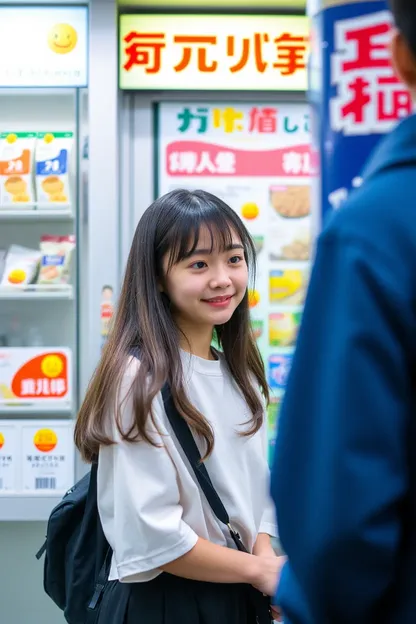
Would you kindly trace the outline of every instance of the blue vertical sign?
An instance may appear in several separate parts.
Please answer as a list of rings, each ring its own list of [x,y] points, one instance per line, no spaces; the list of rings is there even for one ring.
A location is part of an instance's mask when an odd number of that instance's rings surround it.
[[[322,221],[334,210],[339,208],[353,189],[362,183],[361,175],[366,161],[382,136],[391,130],[398,120],[409,115],[412,111],[411,96],[395,75],[390,61],[389,48],[392,26],[392,17],[385,0],[374,0],[365,2],[341,0],[309,0],[308,11],[311,17],[311,58],[309,74],[309,97],[313,112],[313,128],[315,149],[319,152],[320,170],[319,197]]]

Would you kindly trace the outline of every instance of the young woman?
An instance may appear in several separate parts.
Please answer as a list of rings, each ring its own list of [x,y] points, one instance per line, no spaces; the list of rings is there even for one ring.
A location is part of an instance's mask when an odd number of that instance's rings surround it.
[[[247,281],[255,268],[255,250],[249,234],[236,213],[221,200],[203,191],[176,190],[155,201],[141,218],[133,240],[115,322],[104,353],[89,388],[76,425],[76,444],[87,462],[99,453],[98,482],[98,507],[105,534],[114,552],[109,579],[97,621],[101,624],[269,624],[268,597],[274,594],[283,562],[272,550],[270,536],[276,535],[275,516],[268,494],[269,487],[264,410],[268,389],[260,356],[250,328]],[[249,554],[234,549],[228,528],[217,520],[200,488],[168,421],[160,391],[167,381],[175,404],[192,431],[210,477]],[[211,347],[214,336],[221,349],[217,351]]]

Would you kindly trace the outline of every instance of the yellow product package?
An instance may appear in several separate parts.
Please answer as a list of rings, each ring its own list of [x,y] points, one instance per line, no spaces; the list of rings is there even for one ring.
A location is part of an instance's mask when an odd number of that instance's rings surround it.
[[[32,181],[33,167],[33,157],[36,140],[36,133],[7,132],[5,133],[0,133],[0,207],[5,208],[20,207],[24,208],[34,204],[33,179]]]
[[[38,284],[48,285],[68,284],[70,276],[70,269],[72,254],[75,248],[75,236],[62,236],[44,235],[41,239],[41,266],[38,279]]]

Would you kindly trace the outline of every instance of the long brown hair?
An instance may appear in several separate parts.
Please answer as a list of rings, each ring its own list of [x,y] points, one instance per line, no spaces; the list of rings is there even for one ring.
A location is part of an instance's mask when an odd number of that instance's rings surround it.
[[[153,421],[152,402],[166,382],[170,385],[172,396],[176,406],[195,434],[206,441],[206,457],[213,451],[214,437],[208,421],[190,402],[184,388],[178,331],[170,312],[170,303],[166,295],[160,292],[159,284],[163,281],[163,259],[168,258],[170,267],[184,259],[196,249],[201,226],[207,227],[210,233],[212,246],[220,244],[225,249],[230,245],[233,231],[239,236],[243,244],[251,280],[255,278],[256,250],[251,237],[237,214],[220,199],[204,191],[175,190],[156,200],[144,213],[137,227],[128,259],[120,298],[112,329],[101,359],[89,385],[75,428],[75,442],[85,461],[92,461],[98,453],[100,445],[114,444],[106,426],[106,415],[114,404],[117,428],[123,439],[132,442],[140,439],[154,445],[147,431],[146,423],[149,416]],[[252,435],[259,430],[263,422],[263,404],[255,385],[259,386],[265,398],[269,399],[268,388],[263,365],[250,325],[248,292],[228,322],[215,328],[216,336],[231,373],[246,401],[252,416],[248,423],[249,428],[240,435]],[[117,396],[132,348],[140,352],[140,365],[131,386],[134,414],[133,425],[127,432],[122,426]]]

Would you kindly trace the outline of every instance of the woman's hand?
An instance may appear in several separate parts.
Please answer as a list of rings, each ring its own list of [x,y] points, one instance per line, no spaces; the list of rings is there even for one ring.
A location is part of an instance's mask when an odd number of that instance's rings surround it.
[[[254,587],[264,594],[271,597],[275,595],[280,578],[281,571],[286,561],[286,557],[278,557],[274,554],[271,556],[259,556],[260,561],[258,577],[253,584]]]

